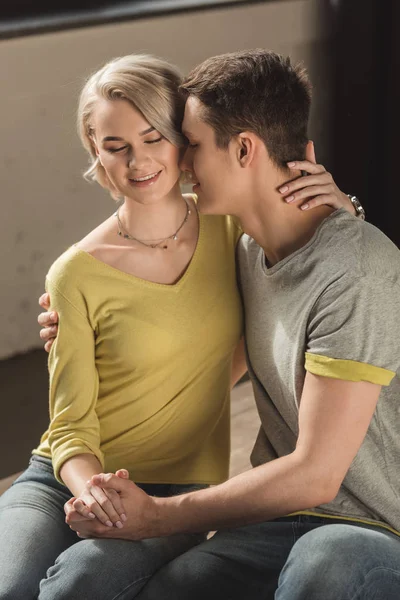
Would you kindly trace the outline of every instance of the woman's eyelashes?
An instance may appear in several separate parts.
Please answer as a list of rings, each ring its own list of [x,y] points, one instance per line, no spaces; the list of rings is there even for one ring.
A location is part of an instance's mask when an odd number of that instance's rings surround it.
[[[114,153],[122,152],[124,150],[128,148],[128,146],[126,145],[121,147],[115,148],[106,148],[107,152]],[[151,140],[145,140],[144,143],[147,144],[152,144],[160,142],[164,139],[163,136],[160,136],[159,138]]]
[[[122,151],[126,149],[128,147],[126,146],[122,146],[124,147],[114,148],[106,148],[106,151],[110,153],[117,153]]]

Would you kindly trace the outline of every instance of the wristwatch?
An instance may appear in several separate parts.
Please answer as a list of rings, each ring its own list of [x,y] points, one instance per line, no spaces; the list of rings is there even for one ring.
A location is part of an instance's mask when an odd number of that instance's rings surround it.
[[[365,220],[366,215],[365,211],[357,197],[353,195],[347,194],[347,195],[354,207],[356,212],[355,216],[363,220]]]

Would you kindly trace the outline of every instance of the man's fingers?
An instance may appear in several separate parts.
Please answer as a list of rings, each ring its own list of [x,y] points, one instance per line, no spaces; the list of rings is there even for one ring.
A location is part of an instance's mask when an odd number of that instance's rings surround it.
[[[52,339],[47,342],[46,343],[44,347],[45,351],[49,353],[54,341],[54,339]]]
[[[82,517],[86,519],[92,519],[96,518],[96,516],[86,505],[81,499],[76,499],[73,504],[73,509]]]
[[[125,469],[120,469],[115,472],[116,476],[121,478],[124,479],[129,479],[129,472]]]
[[[54,325],[58,323],[58,313],[54,311],[50,312],[44,312],[39,314],[37,320],[39,324],[43,327],[48,327]]]
[[[64,505],[64,511],[66,516],[65,519],[66,523],[70,525],[78,522],[87,521],[87,518],[83,516],[74,508],[74,503],[77,499],[73,497],[67,501]]]
[[[50,297],[48,293],[45,293],[41,295],[38,301],[39,305],[46,310],[48,310],[50,306]]]
[[[56,325],[52,325],[54,326],[44,328],[40,330],[39,334],[40,338],[44,341],[48,341],[55,338],[57,334],[58,329]]]
[[[64,505],[64,511],[67,516],[73,512],[73,502],[74,502],[76,498],[75,497],[71,497]]]
[[[111,488],[118,492],[125,492],[128,488],[128,481],[119,477],[112,473],[108,473],[106,474],[103,473],[92,476],[91,481],[92,485],[107,489]]]

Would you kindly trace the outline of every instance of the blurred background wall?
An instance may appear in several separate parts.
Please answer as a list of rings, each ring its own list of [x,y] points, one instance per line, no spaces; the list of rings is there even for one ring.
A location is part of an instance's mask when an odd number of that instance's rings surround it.
[[[315,89],[310,134],[315,143],[318,161],[332,171],[344,191],[359,195],[368,212],[393,239],[399,230],[390,207],[389,172],[386,164],[390,157],[378,132],[388,122],[388,106],[381,104],[378,125],[374,119],[379,94],[387,94],[388,80],[379,71],[374,51],[383,44],[382,32],[371,37],[378,13],[378,2],[351,0],[275,0],[158,16],[2,39],[0,43],[0,111],[2,140],[0,162],[3,216],[0,222],[0,380],[2,415],[0,423],[0,478],[22,469],[47,422],[47,381],[46,354],[41,348],[36,319],[39,311],[37,298],[43,292],[45,275],[54,259],[108,216],[114,209],[113,200],[99,186],[86,184],[81,175],[88,162],[75,133],[75,113],[78,94],[86,76],[110,58],[134,52],[147,52],[162,56],[176,63],[185,72],[208,56],[242,48],[267,47],[303,62],[309,71]],[[383,169],[380,183],[370,183],[377,170]],[[387,77],[396,78],[394,66],[391,62]]]

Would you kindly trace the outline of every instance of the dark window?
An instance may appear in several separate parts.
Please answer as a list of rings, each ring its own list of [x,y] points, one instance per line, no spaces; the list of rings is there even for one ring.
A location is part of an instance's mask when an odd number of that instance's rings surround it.
[[[30,0],[3,0],[3,4],[0,9],[0,38],[4,38],[59,30],[93,25],[185,11],[207,9],[244,4],[257,4],[267,0],[116,0],[52,0],[38,0],[34,2]]]

